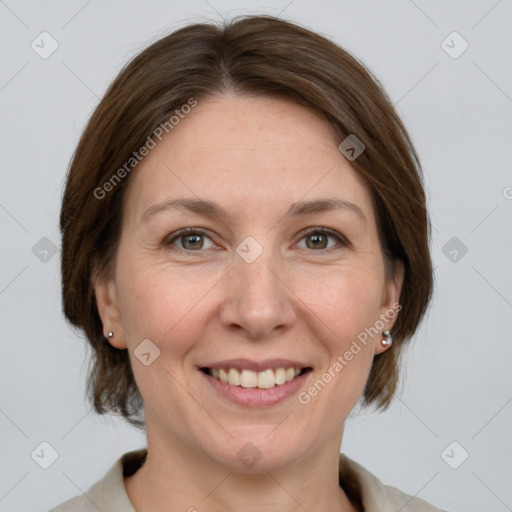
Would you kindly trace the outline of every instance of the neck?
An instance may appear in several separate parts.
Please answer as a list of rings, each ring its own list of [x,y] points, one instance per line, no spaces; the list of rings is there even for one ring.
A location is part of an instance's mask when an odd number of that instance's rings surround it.
[[[125,478],[125,485],[129,498],[136,510],[195,512],[206,510],[213,512],[231,510],[242,512],[274,511],[289,512],[300,510],[331,510],[351,512],[357,511],[339,484],[338,466],[341,435],[336,439],[289,465],[278,469],[247,473],[234,471],[216,462],[202,452],[198,452],[158,429],[152,421],[147,424],[148,440],[148,454],[145,464],[133,475]]]

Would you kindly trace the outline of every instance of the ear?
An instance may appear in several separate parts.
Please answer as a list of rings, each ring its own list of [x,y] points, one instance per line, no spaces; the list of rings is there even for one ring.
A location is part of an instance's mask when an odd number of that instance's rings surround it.
[[[384,285],[379,314],[379,325],[384,324],[382,331],[387,330],[391,330],[396,321],[398,315],[401,308],[399,302],[403,284],[405,271],[405,266],[401,260],[398,260],[394,263],[393,274]],[[388,349],[380,343],[382,336],[376,336],[375,349],[375,355],[383,352]]]
[[[116,348],[121,349],[127,348],[124,332],[121,322],[121,318],[116,293],[115,281],[107,276],[102,272],[98,272],[95,265],[92,275],[92,281],[96,299],[99,314],[102,321],[105,337],[110,344]],[[115,335],[109,339],[107,335],[111,330]]]

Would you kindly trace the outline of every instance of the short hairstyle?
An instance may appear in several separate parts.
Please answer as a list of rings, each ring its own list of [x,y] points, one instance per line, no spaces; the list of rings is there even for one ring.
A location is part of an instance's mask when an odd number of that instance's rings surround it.
[[[405,344],[415,332],[428,307],[433,287],[433,273],[429,245],[431,227],[427,209],[420,162],[406,130],[378,80],[356,59],[330,40],[296,24],[269,16],[243,16],[221,25],[202,23],[186,26],[152,43],[123,68],[108,89],[90,118],[77,146],[68,171],[60,216],[63,313],[73,325],[83,330],[92,348],[91,364],[87,392],[97,413],[118,413],[134,425],[142,427],[143,401],[134,378],[127,351],[114,348],[105,339],[96,301],[92,279],[94,268],[103,276],[112,277],[121,230],[123,198],[137,162],[132,154],[146,144],[160,126],[170,127],[169,118],[187,103],[227,92],[243,95],[276,97],[293,101],[321,115],[341,141],[353,134],[366,148],[351,164],[358,174],[365,178],[371,192],[380,242],[386,265],[386,277],[392,277],[394,261],[401,260],[406,270],[400,300],[402,307],[393,328],[394,343],[389,350],[375,356],[363,394],[363,404],[386,409],[396,390],[399,374],[399,359]]]

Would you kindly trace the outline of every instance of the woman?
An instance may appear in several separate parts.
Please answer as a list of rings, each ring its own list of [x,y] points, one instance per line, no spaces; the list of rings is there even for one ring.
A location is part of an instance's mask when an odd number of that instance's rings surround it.
[[[152,44],[122,70],[94,112],[76,150],[68,175],[61,213],[63,297],[65,316],[85,332],[95,355],[89,383],[91,396],[97,413],[116,412],[147,431],[147,449],[125,454],[85,496],[74,498],[53,510],[152,511],[278,510],[283,511],[434,511],[438,509],[388,486],[339,452],[345,420],[362,395],[363,404],[386,408],[397,385],[399,356],[425,313],[432,293],[432,268],[428,244],[430,230],[419,163],[407,133],[377,81],[355,59],[327,39],[288,22],[265,16],[248,16],[220,28],[206,24],[190,25]]]

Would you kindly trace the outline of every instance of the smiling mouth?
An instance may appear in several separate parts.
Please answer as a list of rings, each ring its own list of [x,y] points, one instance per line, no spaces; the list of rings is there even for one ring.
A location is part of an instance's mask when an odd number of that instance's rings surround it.
[[[247,369],[230,368],[222,369],[204,367],[199,370],[214,378],[235,387],[268,389],[285,384],[306,373],[313,369],[309,367],[305,368],[282,367],[273,369],[267,369],[258,372],[253,370]]]

